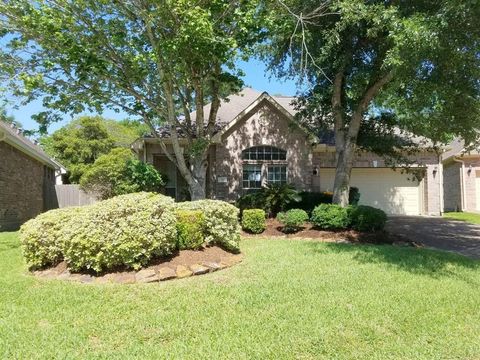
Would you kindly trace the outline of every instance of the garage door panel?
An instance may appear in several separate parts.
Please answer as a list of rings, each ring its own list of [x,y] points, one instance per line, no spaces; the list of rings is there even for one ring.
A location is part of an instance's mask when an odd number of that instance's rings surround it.
[[[383,168],[377,168],[373,169],[352,169],[351,186],[359,187],[360,195],[360,204],[372,206],[379,208],[390,214],[401,214],[416,215],[420,214],[420,194],[418,181],[412,181],[407,174],[402,174],[401,172]],[[333,191],[333,186],[335,169],[320,169],[320,187],[321,191]]]

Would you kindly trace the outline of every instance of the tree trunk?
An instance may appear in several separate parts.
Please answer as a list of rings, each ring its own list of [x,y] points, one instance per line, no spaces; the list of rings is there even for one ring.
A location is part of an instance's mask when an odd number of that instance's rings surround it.
[[[192,174],[191,181],[189,181],[189,190],[191,197],[192,201],[204,199],[206,198],[206,176],[208,164],[207,160],[201,155],[193,159],[192,158],[191,170]]]
[[[355,151],[355,144],[349,141],[348,140],[345,144],[343,151],[337,154],[337,160],[334,185],[334,190],[332,202],[341,206],[344,207],[348,206],[349,202],[350,180],[354,157]]]

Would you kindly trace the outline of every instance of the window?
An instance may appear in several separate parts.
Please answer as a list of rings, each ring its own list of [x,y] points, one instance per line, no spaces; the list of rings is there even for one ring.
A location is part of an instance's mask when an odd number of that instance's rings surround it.
[[[286,184],[287,182],[287,167],[285,166],[278,166],[274,165],[276,166],[268,166],[267,176],[267,180],[269,184]]]
[[[242,160],[258,160],[263,161],[282,160],[286,160],[286,151],[275,147],[267,146],[257,146],[244,150],[242,153]]]
[[[260,189],[262,184],[261,183],[261,165],[258,165],[244,164],[243,169],[243,188],[246,189]]]

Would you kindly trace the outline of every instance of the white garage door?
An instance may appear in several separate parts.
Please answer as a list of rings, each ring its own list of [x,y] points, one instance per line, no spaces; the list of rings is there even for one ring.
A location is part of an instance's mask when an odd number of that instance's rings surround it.
[[[367,205],[379,208],[383,210],[388,214],[396,214],[417,215],[421,214],[421,196],[419,182],[412,179],[412,175],[407,174],[403,174],[399,171],[384,168],[362,169],[357,168],[352,170],[351,185],[358,188],[360,192],[360,204]],[[333,191],[335,169],[320,169],[320,187],[321,191]]]

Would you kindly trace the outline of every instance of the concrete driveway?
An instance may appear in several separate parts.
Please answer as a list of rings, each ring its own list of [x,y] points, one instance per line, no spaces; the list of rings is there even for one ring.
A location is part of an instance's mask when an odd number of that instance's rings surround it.
[[[404,236],[413,241],[423,243],[425,246],[437,249],[455,252],[474,259],[480,259],[480,225],[475,225],[464,222],[447,219],[439,217],[411,216],[391,216],[387,222],[386,229],[389,232]]]

